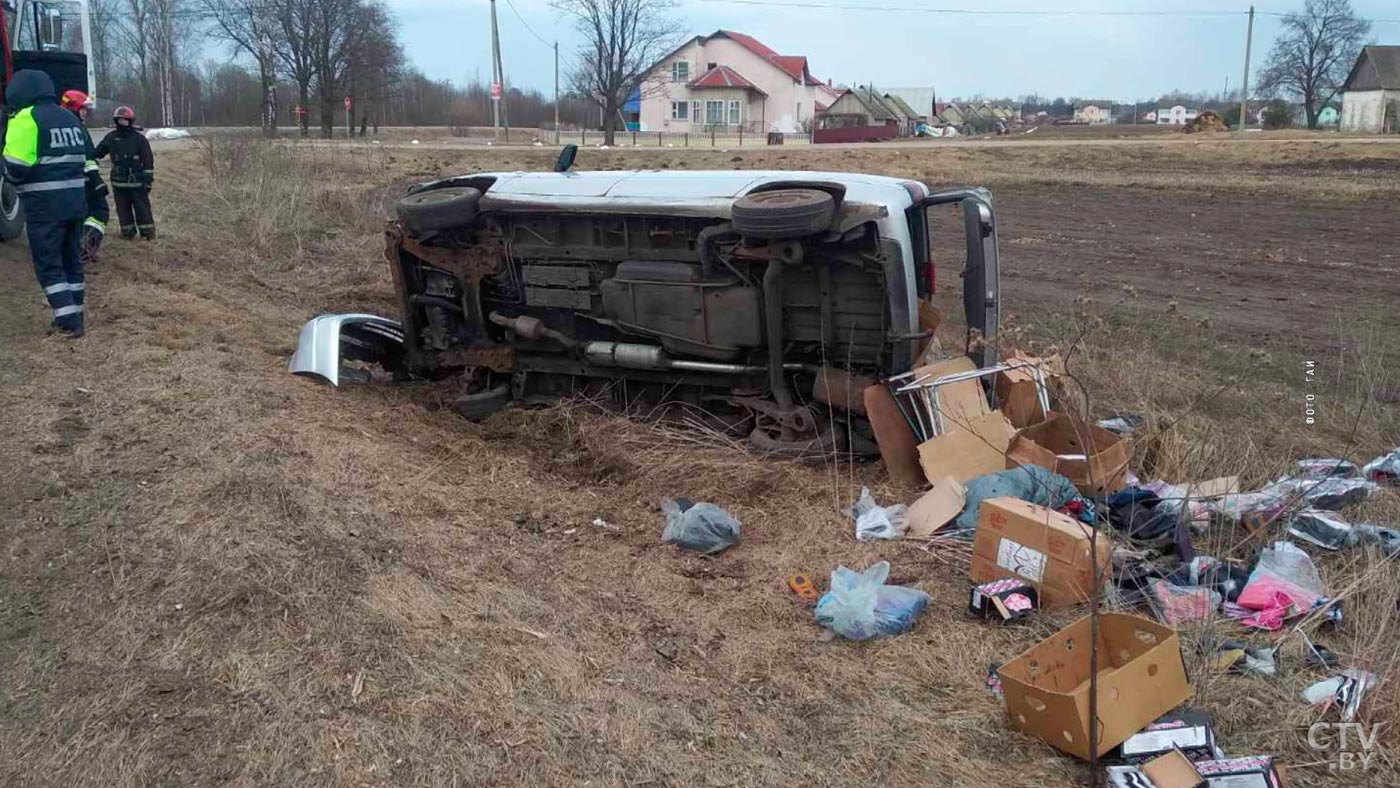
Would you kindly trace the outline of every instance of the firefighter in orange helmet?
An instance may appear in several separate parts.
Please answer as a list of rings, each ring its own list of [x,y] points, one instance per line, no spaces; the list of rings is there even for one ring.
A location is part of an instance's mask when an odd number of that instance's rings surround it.
[[[110,215],[107,199],[108,187],[102,178],[96,161],[94,148],[89,134],[86,141],[85,180],[85,193],[87,212],[82,231],[83,237],[81,252],[84,264],[96,263]],[[89,113],[95,104],[87,94],[77,90],[67,90],[60,98],[60,105],[76,114],[81,121],[86,121]]]

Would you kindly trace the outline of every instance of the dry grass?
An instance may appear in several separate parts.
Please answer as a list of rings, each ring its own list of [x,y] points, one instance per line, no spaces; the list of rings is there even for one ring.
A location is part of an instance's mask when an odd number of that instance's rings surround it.
[[[506,413],[476,426],[434,406],[433,391],[412,387],[331,390],[288,377],[284,367],[302,320],[320,311],[395,311],[378,235],[388,196],[405,180],[447,170],[541,166],[547,153],[373,151],[219,142],[204,150],[165,156],[156,204],[163,237],[152,245],[112,243],[90,286],[94,329],[78,344],[40,337],[44,315],[15,249],[6,253],[0,297],[0,462],[12,475],[0,498],[5,549],[0,578],[0,785],[778,784],[1070,785],[1084,778],[1082,765],[1004,729],[1000,707],[981,687],[988,662],[1005,660],[1074,616],[1068,612],[1003,630],[965,619],[962,551],[857,543],[837,510],[868,482],[882,501],[893,496],[878,468],[812,468],[746,456],[706,436],[566,407]],[[1324,427],[1308,431],[1298,416],[1299,379],[1210,327],[1154,315],[1128,299],[1075,312],[1024,309],[1014,328],[1031,348],[1076,348],[1070,364],[1100,409],[1136,409],[1173,424],[1150,441],[1157,473],[1180,480],[1240,472],[1257,482],[1306,452],[1367,454],[1400,440],[1387,341],[1355,329],[1322,392],[1330,410]],[[890,559],[895,580],[929,590],[935,601],[913,634],[872,644],[826,643],[780,584],[785,574],[867,564]],[[1295,763],[1310,758],[1293,727],[1308,717],[1295,691],[1320,675],[1296,666],[1278,682],[1193,672],[1199,702],[1214,714],[1229,752],[1274,751]],[[1394,566],[1359,553],[1323,561],[1331,589],[1348,589],[1349,628],[1323,641],[1381,673],[1394,667]],[[743,521],[744,543],[712,560],[660,545],[659,499],[677,494],[721,503]],[[858,151],[848,168],[941,174],[949,158],[911,162]],[[831,166],[826,159],[766,152],[720,166]],[[992,165],[967,163],[969,180],[1010,179],[1016,160]],[[1394,718],[1392,682],[1366,706],[1373,720]],[[1297,770],[1295,785],[1345,784],[1315,767]],[[715,166],[717,154],[665,157],[666,166]],[[602,166],[632,166],[632,154],[607,154]],[[1393,495],[1370,513],[1395,519]],[[1394,784],[1395,766],[1370,777]]]

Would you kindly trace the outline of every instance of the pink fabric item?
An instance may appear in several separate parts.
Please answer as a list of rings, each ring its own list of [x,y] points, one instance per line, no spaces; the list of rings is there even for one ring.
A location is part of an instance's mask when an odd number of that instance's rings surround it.
[[[1281,630],[1285,619],[1289,617],[1289,612],[1293,605],[1292,599],[1286,594],[1281,592],[1275,594],[1271,604],[1255,613],[1240,620],[1241,624],[1271,631]]]
[[[1242,624],[1272,631],[1280,629],[1287,618],[1304,613],[1312,609],[1318,600],[1317,595],[1294,584],[1272,576],[1256,578],[1245,586],[1238,600],[1239,606],[1257,612],[1241,620]]]

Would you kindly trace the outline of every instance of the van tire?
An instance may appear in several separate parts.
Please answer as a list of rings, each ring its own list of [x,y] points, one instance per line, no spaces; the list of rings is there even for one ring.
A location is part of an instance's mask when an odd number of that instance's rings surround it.
[[[479,392],[462,395],[453,402],[453,408],[460,415],[471,422],[480,421],[508,406],[512,399],[510,383],[504,383]]]
[[[419,236],[469,225],[475,219],[482,194],[480,190],[468,187],[449,187],[414,193],[399,199],[395,206],[398,221],[411,235]]]
[[[835,211],[835,199],[828,192],[811,189],[782,189],[747,195],[735,201],[731,209],[731,222],[734,229],[743,236],[761,239],[776,239],[802,237],[823,232],[829,227]]]
[[[5,180],[0,186],[0,241],[11,241],[23,234],[25,226],[25,214],[17,191],[11,182]]]

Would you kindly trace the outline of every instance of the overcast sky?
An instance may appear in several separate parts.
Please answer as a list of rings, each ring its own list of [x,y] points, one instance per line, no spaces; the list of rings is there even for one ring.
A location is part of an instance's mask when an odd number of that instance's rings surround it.
[[[1216,0],[809,0],[815,4],[926,8],[964,8],[991,11],[1046,9],[1080,13],[1065,16],[973,15],[891,11],[768,7],[713,0],[681,0],[677,14],[692,35],[731,29],[751,34],[782,54],[807,55],[814,75],[850,84],[867,82],[886,87],[934,86],[940,96],[1017,96],[1028,93],[1122,100],[1153,97],[1172,90],[1203,91],[1237,90],[1242,72],[1247,3]],[[386,0],[402,24],[402,38],[410,60],[430,77],[461,82],[477,77],[490,81],[489,0]],[[579,43],[566,19],[540,0],[497,0],[505,70],[511,86],[553,91],[553,51],[529,32],[522,20],[548,43],[559,39],[566,70]],[[1256,21],[1253,63],[1257,67],[1280,28],[1279,18],[1262,14]],[[1374,19],[1400,19],[1400,0],[1352,0],[1359,14]],[[1133,16],[1093,15],[1097,12],[1240,12],[1232,16]],[[1378,43],[1400,43],[1400,23],[1375,24],[1372,36]],[[1302,6],[1302,0],[1256,4],[1260,12],[1288,12]]]

